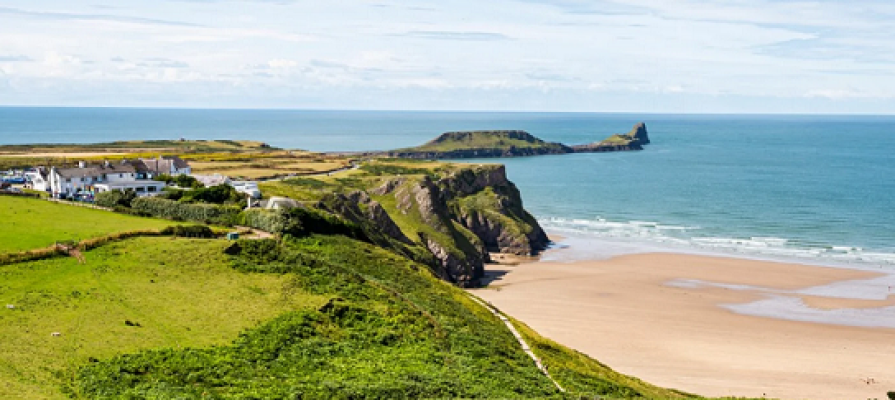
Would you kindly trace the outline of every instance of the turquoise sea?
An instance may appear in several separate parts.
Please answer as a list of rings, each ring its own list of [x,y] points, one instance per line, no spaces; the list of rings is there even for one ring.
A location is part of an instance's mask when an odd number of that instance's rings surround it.
[[[0,144],[93,142],[134,139],[255,139],[277,146],[315,150],[377,150],[420,144],[444,131],[476,129],[523,129],[543,139],[571,144],[586,143],[629,130],[635,122],[646,121],[653,144],[639,152],[564,155],[500,160],[522,191],[527,206],[549,230],[586,242],[654,250],[701,251],[816,263],[841,263],[895,268],[895,116],[670,115],[574,113],[376,112],[348,111],[111,109],[53,108],[0,108]]]

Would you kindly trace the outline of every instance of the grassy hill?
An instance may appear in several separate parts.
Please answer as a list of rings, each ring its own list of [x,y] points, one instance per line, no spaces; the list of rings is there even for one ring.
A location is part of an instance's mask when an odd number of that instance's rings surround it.
[[[173,224],[169,221],[135,217],[103,211],[33,199],[9,196],[0,196],[0,210],[4,210],[0,219],[0,254],[23,251],[50,246],[59,241],[81,240],[119,232],[146,229],[158,229]]]
[[[62,399],[61,383],[73,377],[78,368],[97,359],[108,359],[120,354],[156,348],[204,347],[229,344],[242,331],[286,312],[319,307],[327,301],[327,297],[292,289],[289,275],[240,273],[229,266],[229,257],[222,252],[228,244],[224,241],[159,238],[139,238],[111,244],[86,253],[86,264],[67,257],[4,266],[0,268],[0,304],[14,305],[14,309],[2,308],[0,319],[0,399]],[[52,337],[52,332],[59,332],[62,336]]]
[[[0,331],[8,345],[0,348],[0,398],[215,398],[219,399],[352,398],[568,398],[540,373],[500,321],[458,289],[435,278],[426,268],[377,247],[338,236],[314,236],[280,243],[269,240],[240,242],[240,249],[225,255],[225,241],[158,238],[133,239],[89,251],[84,265],[69,257],[25,263],[1,270],[4,285],[0,301],[17,306],[0,314]],[[576,395],[599,395],[611,398],[686,398],[690,396],[627,379],[593,362],[577,369],[574,375],[561,373],[563,366],[580,362],[581,355],[567,350],[546,356],[545,362]]]
[[[517,148],[540,149],[555,151],[563,151],[563,146],[557,143],[548,143],[526,132],[508,130],[510,131],[484,131],[450,132],[441,135],[435,139],[420,146],[402,150],[425,152],[446,152],[459,150],[480,149],[504,149]]]
[[[483,158],[496,157],[507,157],[550,154],[563,154],[572,151],[567,146],[557,143],[546,142],[524,131],[469,131],[465,132],[449,132],[441,135],[435,139],[420,146],[409,148],[399,149],[384,153],[387,157],[419,159]]]

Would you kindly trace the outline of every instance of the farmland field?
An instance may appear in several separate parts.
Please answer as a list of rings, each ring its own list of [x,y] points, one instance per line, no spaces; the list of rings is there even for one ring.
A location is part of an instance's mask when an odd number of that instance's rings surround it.
[[[80,240],[126,231],[161,228],[172,225],[170,221],[142,218],[41,200],[8,196],[0,196],[0,254],[46,247],[52,245],[57,241]]]

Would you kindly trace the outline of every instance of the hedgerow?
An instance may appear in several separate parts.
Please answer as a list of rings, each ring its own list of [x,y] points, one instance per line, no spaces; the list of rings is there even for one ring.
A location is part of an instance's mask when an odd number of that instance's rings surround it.
[[[225,225],[230,226],[237,222],[237,218],[241,210],[237,207],[223,206],[208,204],[188,204],[160,198],[146,197],[134,199],[131,205],[133,211],[143,215],[151,216],[179,221],[190,221],[211,224]]]

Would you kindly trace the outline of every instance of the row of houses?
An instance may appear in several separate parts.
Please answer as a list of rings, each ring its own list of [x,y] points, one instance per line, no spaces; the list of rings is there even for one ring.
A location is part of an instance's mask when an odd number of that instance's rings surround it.
[[[123,160],[115,162],[106,161],[95,165],[79,162],[77,168],[41,168],[25,174],[34,190],[50,192],[54,197],[66,198],[84,194],[94,195],[98,193],[116,190],[120,191],[133,190],[139,195],[151,195],[162,191],[167,183],[153,179],[162,174],[171,175],[191,174],[191,168],[187,162],[175,156],[147,159]]]

